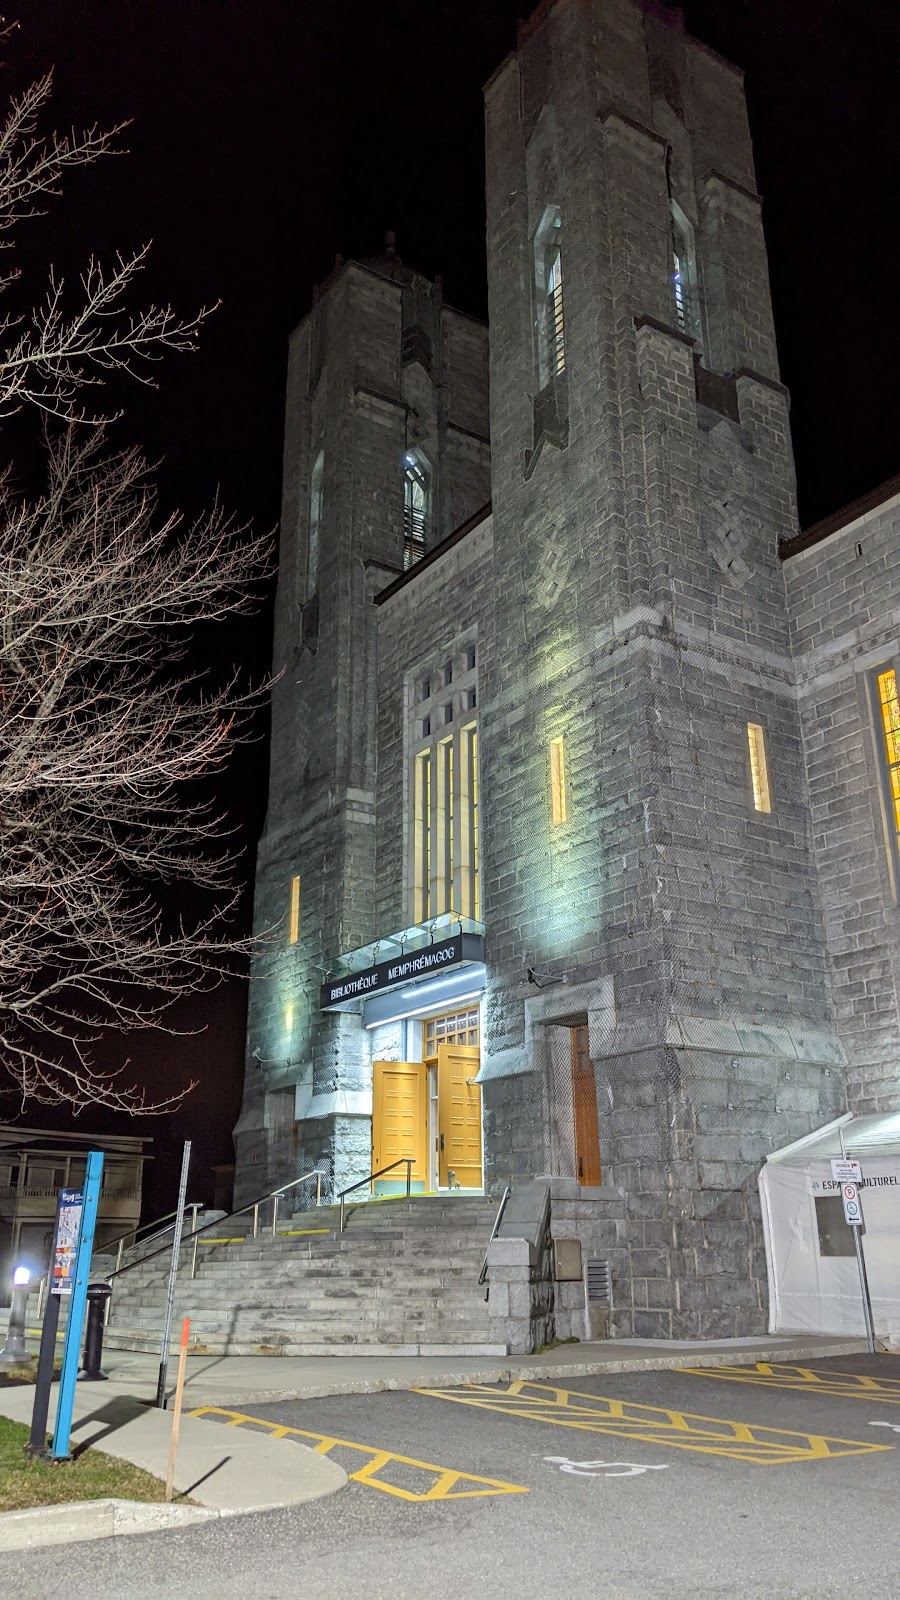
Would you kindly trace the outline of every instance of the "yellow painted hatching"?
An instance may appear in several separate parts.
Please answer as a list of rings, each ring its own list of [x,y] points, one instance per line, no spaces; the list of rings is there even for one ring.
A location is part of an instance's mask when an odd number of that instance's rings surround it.
[[[657,1445],[662,1445],[762,1465],[805,1462],[872,1453],[893,1448],[884,1445],[739,1422],[646,1405],[520,1380],[501,1390],[488,1386],[474,1385],[452,1390],[418,1389],[416,1393],[533,1421]]]
[[[716,1368],[681,1369],[691,1376],[812,1393],[818,1396],[862,1399],[900,1405],[900,1380],[868,1375],[833,1372],[827,1369],[819,1370],[789,1364],[760,1362],[750,1366],[724,1366]]]
[[[347,1473],[350,1479],[398,1498],[418,1503],[530,1492],[527,1488],[422,1461],[394,1452],[278,1423],[216,1406],[204,1406],[190,1412],[193,1417],[218,1417],[228,1426],[252,1425],[266,1430],[275,1438],[296,1438],[310,1445],[318,1454],[327,1455],[335,1449],[359,1453],[365,1459],[356,1470]],[[424,1490],[418,1491],[398,1486],[377,1475],[397,1464],[419,1470],[434,1479]]]

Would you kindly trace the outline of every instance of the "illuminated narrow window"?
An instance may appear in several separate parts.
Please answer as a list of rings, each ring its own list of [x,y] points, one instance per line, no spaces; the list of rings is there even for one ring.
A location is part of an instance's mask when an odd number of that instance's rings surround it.
[[[747,729],[752,785],[755,810],[762,813],[770,813],[772,809],[771,793],[764,733],[762,726],[754,723],[747,723]]]
[[[454,740],[450,737],[442,740],[437,748],[437,799],[435,820],[436,834],[435,839],[437,866],[433,914],[437,915],[455,909],[453,901],[455,854],[454,821]]]
[[[884,812],[896,893],[897,880],[900,875],[900,689],[897,669],[892,666],[877,668],[873,675],[882,769]]]
[[[567,819],[567,805],[564,742],[561,736],[550,741],[549,749],[550,767],[551,811],[553,825],[563,824]]]
[[[289,910],[289,944],[295,944],[299,941],[301,901],[301,879],[299,875],[294,875],[291,880]]]
[[[412,920],[423,921],[449,913],[477,920],[479,916],[478,862],[478,754],[476,712],[475,649],[469,645],[410,685],[410,829],[409,880]]]
[[[478,738],[477,727],[472,723],[462,731],[464,768],[464,815],[467,827],[468,849],[463,869],[462,890],[462,910],[476,920],[480,920],[479,825]]]
[[[424,750],[417,755],[415,765],[414,840],[414,878],[415,912],[417,920],[424,921],[432,915],[431,894],[431,810],[432,806],[431,779],[431,750]]]

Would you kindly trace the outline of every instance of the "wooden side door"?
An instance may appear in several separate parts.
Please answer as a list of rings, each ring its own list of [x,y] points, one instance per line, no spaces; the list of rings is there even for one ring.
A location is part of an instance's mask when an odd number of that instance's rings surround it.
[[[372,1171],[376,1172],[401,1158],[412,1157],[411,1180],[424,1187],[427,1176],[427,1106],[425,1065],[421,1062],[374,1061],[373,1069]],[[405,1185],[406,1168],[397,1168],[395,1173],[382,1180],[379,1187],[383,1192],[394,1192],[395,1185]]]
[[[599,1186],[602,1182],[596,1085],[592,1063],[589,1054],[588,1026],[581,1025],[571,1028],[572,1050],[572,1067],[576,1176],[580,1184],[587,1186]]]
[[[462,1188],[480,1188],[482,1184],[481,1088],[472,1081],[479,1070],[480,1052],[478,1045],[442,1045],[438,1046],[438,1093],[439,1125],[438,1136],[439,1166],[439,1182],[442,1187],[448,1186],[450,1170],[455,1174],[455,1180]]]

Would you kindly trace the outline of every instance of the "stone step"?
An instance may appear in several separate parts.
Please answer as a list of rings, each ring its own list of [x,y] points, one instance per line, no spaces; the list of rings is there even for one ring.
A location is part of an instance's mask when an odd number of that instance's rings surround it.
[[[336,1350],[473,1349],[503,1355],[502,1347],[489,1345],[490,1314],[477,1280],[495,1213],[495,1203],[474,1197],[423,1197],[348,1207],[346,1232],[340,1234],[336,1207],[305,1211],[291,1219],[292,1227],[274,1235],[262,1225],[254,1238],[250,1219],[224,1219],[197,1247],[195,1278],[187,1277],[194,1246],[186,1241],[176,1293],[176,1318],[191,1316],[195,1344],[211,1351],[325,1353]],[[122,1348],[157,1348],[170,1260],[168,1254],[136,1263],[116,1280],[107,1337]]]

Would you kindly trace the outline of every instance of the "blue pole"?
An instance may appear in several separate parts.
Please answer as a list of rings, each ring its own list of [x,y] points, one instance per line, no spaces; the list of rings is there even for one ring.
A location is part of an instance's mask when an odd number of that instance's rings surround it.
[[[65,1336],[55,1424],[50,1453],[56,1459],[68,1459],[76,1379],[79,1366],[82,1334],[96,1218],[99,1200],[104,1154],[92,1150],[87,1157],[83,1194],[83,1205],[74,1270],[74,1280],[69,1303],[69,1315]]]

